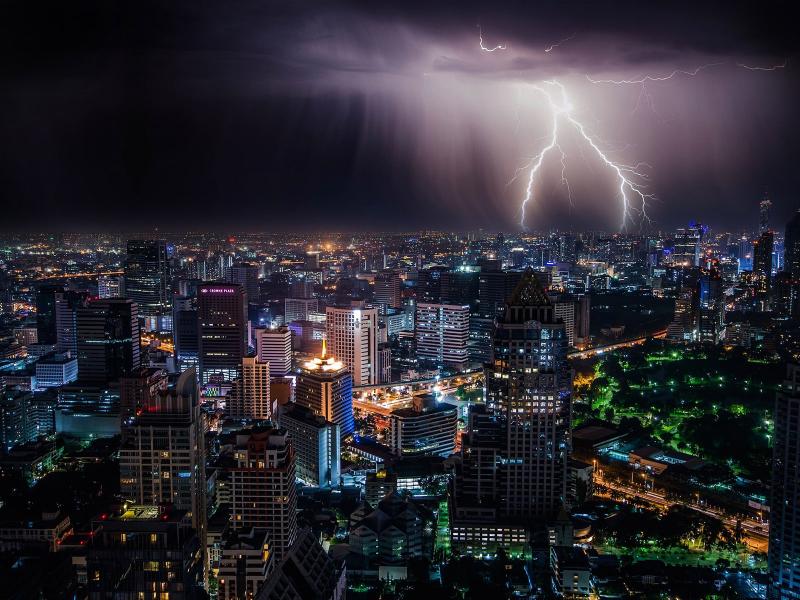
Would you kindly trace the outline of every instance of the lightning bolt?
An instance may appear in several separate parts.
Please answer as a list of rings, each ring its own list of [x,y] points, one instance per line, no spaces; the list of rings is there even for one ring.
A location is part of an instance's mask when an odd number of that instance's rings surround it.
[[[494,52],[500,50],[507,50],[507,45],[500,44],[490,48],[484,45],[482,34],[482,30],[480,25],[478,25],[479,33],[479,39],[480,49],[485,52]]]
[[[527,185],[520,209],[520,225],[525,226],[526,211],[528,204],[534,199],[534,189],[538,174],[548,154],[555,150],[561,154],[562,182],[567,188],[572,206],[571,190],[566,175],[566,154],[560,143],[560,135],[564,125],[569,125],[615,176],[618,182],[619,197],[622,203],[622,212],[621,229],[625,229],[635,210],[644,218],[648,219],[646,210],[648,202],[654,195],[645,191],[644,181],[648,180],[648,175],[642,169],[650,166],[643,162],[632,165],[623,164],[610,159],[590,134],[585,126],[574,116],[574,106],[568,97],[566,89],[559,81],[544,81],[542,85],[532,85],[533,89],[540,93],[546,100],[552,116],[552,129],[549,143],[526,165],[517,171],[528,171]],[[637,199],[638,207],[631,201]]]
[[[587,80],[594,84],[603,84],[626,85],[644,84],[648,82],[660,82],[667,81],[681,75],[686,76],[693,77],[702,71],[706,69],[724,64],[724,62],[714,62],[701,65],[692,70],[683,70],[677,69],[665,75],[645,75],[636,79],[624,79],[620,80],[606,79],[602,79],[598,80],[594,79],[588,75],[586,75]]]
[[[763,67],[759,66],[752,66],[742,63],[736,63],[736,66],[749,70],[754,71],[775,71],[787,67],[788,63],[788,59],[785,59],[782,63],[770,66]]]
[[[559,40],[553,43],[545,49],[545,53],[549,53],[564,43],[571,40],[575,38],[578,32],[574,32],[574,33],[567,37]]]

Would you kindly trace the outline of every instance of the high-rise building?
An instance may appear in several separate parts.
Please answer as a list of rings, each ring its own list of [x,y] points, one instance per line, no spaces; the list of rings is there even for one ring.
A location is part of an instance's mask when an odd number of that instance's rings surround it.
[[[800,278],[800,209],[798,209],[786,225],[784,241],[784,270],[788,271],[794,278]]]
[[[222,600],[251,600],[256,597],[276,565],[269,533],[266,529],[252,528],[248,531],[231,529],[226,531],[220,543],[219,569],[217,574],[218,590],[217,599]]]
[[[787,379],[777,396],[774,417],[774,435],[770,516],[770,535],[768,559],[770,579],[768,597],[779,600],[800,598],[800,365],[790,364],[787,370]]]
[[[381,309],[381,312],[385,314],[387,308],[400,308],[402,305],[402,281],[399,273],[394,270],[386,270],[377,274],[375,278],[374,291],[375,304]]]
[[[319,311],[319,303],[317,298],[286,298],[284,301],[284,322],[287,324],[295,321],[308,320],[311,313],[315,313]]]
[[[187,521],[185,511],[166,506],[128,505],[118,514],[104,513],[93,520],[86,550],[86,584],[89,600],[104,600],[109,598],[189,600],[206,598],[203,553],[198,550],[206,545],[203,540]]]
[[[705,231],[704,225],[692,223],[688,227],[677,229],[675,237],[674,248],[672,255],[672,261],[674,265],[686,267],[696,267],[700,265],[701,245]]]
[[[53,345],[57,344],[56,315],[56,297],[58,293],[63,293],[64,289],[63,285],[42,285],[37,290],[37,294],[36,298],[37,304],[36,316],[37,334],[37,343],[42,344]]]
[[[206,493],[204,429],[200,407],[200,393],[194,369],[185,370],[166,390],[161,390],[142,408],[140,413],[123,433],[125,441],[120,449],[120,492],[123,498],[137,504],[158,505],[172,505],[181,510],[189,511],[193,525],[201,540],[205,540],[206,522]]]
[[[213,379],[232,381],[238,376],[247,347],[246,302],[244,289],[239,284],[217,284],[211,283],[198,286],[198,315],[200,379],[203,385]]]
[[[227,417],[235,419],[249,419],[262,420],[271,418],[272,412],[270,397],[270,363],[261,361],[256,357],[245,357],[242,361],[241,374],[235,381],[230,393],[226,397],[226,406],[225,413]]]
[[[228,274],[227,278],[228,282],[240,285],[245,291],[247,303],[257,303],[260,299],[258,273],[259,269],[257,265],[245,262],[239,263],[234,263],[228,270]]]
[[[170,312],[170,291],[169,270],[166,243],[162,240],[148,240],[134,239],[127,242],[127,257],[124,265],[125,287],[125,293],[127,298],[136,302],[139,307],[139,316],[146,318],[161,316]]]
[[[429,361],[441,365],[448,365],[460,368],[465,368],[469,359],[468,352],[470,312],[468,305],[453,305],[422,303],[418,303],[415,322],[415,335],[417,351],[417,357],[421,360]]]
[[[173,337],[175,357],[178,363],[178,367],[181,371],[194,367],[199,371],[199,324],[197,308],[197,301],[196,297],[179,296],[174,299],[173,306]]]
[[[340,361],[332,357],[326,356],[325,345],[321,356],[305,362],[299,370],[296,381],[295,402],[299,405],[307,408],[326,419],[338,425],[342,437],[349,435],[354,431],[352,396],[352,378],[346,366]]]
[[[326,312],[326,323],[327,345],[329,351],[346,365],[351,372],[353,384],[357,386],[364,385],[374,385],[378,383],[377,347],[378,341],[378,321],[377,308],[349,308],[327,307]],[[345,432],[343,427],[343,436]]]
[[[472,411],[470,434],[462,440],[462,463],[457,472],[453,497],[453,542],[474,548],[485,546],[483,540],[490,529],[495,533],[494,542],[501,545],[517,544],[527,526],[555,515],[566,500],[571,410],[571,379],[566,356],[567,342],[564,324],[555,317],[551,303],[533,272],[528,270],[496,323],[493,339],[492,360],[486,367],[487,402],[485,411]]]
[[[254,332],[256,351],[256,355],[260,361],[269,363],[271,377],[283,377],[291,371],[292,363],[292,332],[288,327],[282,326],[275,328],[257,328]]]
[[[287,431],[295,452],[297,478],[309,485],[323,487],[339,487],[341,467],[341,452],[339,426],[303,406],[292,403],[281,408],[279,419],[280,426]]]
[[[117,275],[98,275],[98,295],[100,299],[119,297],[123,297],[123,278]]]
[[[755,278],[757,292],[766,293],[771,289],[772,272],[772,258],[774,246],[774,235],[772,231],[764,231],[754,243],[753,274]]]
[[[77,310],[87,302],[87,298],[86,294],[70,291],[56,292],[55,300],[56,338],[57,336],[56,349],[60,352],[70,352],[73,356],[77,356],[77,345],[76,330]]]
[[[458,415],[457,407],[448,403],[438,402],[431,396],[414,396],[412,407],[393,410],[390,415],[389,445],[393,453],[401,457],[436,455],[448,457],[455,449]]]
[[[697,329],[700,341],[715,344],[720,341],[724,327],[724,307],[723,284],[722,279],[716,270],[712,270],[701,275],[698,284],[698,292]]]
[[[121,377],[133,373],[140,365],[140,334],[137,305],[129,299],[115,298],[90,302],[78,308],[76,314],[76,328],[78,364],[78,376],[80,381],[101,384],[117,380]]]
[[[276,559],[280,560],[290,549],[297,536],[297,507],[294,451],[285,430],[268,427],[260,427],[241,431],[237,435],[234,453],[235,465],[230,470],[231,478],[230,483],[232,499],[231,514],[233,528],[239,529],[255,527],[267,529],[274,543]]]

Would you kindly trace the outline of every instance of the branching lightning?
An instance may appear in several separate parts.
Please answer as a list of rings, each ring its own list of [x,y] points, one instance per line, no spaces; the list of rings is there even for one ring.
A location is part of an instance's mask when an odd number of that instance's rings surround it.
[[[562,185],[566,187],[570,205],[573,206],[572,191],[567,175],[567,155],[561,143],[562,129],[575,131],[584,144],[579,147],[582,154],[584,145],[592,149],[603,165],[613,173],[618,183],[618,196],[622,204],[622,216],[620,228],[624,230],[635,212],[648,222],[647,203],[656,196],[647,191],[648,174],[643,169],[652,167],[643,161],[632,165],[620,163],[611,159],[574,113],[574,107],[563,84],[555,79],[531,86],[546,99],[552,119],[552,127],[548,143],[528,163],[517,169],[508,185],[514,182],[522,173],[527,171],[527,182],[520,208],[520,225],[525,228],[526,210],[534,198],[534,190],[538,175],[548,155],[557,150],[560,155]],[[593,84],[628,85],[641,85],[641,90],[634,113],[643,102],[655,113],[653,97],[647,88],[648,83],[664,82],[680,76],[694,77],[704,70],[726,64],[722,61],[702,64],[691,70],[677,69],[662,75],[647,74],[635,79],[595,79],[586,74],[586,79]],[[774,71],[788,66],[788,58],[783,63],[769,66],[755,66],[742,63],[735,63],[737,67],[755,71]],[[503,44],[488,48],[484,43],[481,30],[479,25],[479,45],[482,52],[493,52],[507,49]],[[575,37],[574,33],[568,37],[555,42],[546,48],[544,52],[549,53],[559,46]]]
[[[622,203],[622,214],[621,229],[625,229],[634,212],[638,212],[643,218],[647,219],[647,202],[655,196],[646,191],[643,181],[648,180],[648,175],[642,169],[650,166],[643,162],[632,165],[622,164],[610,159],[574,114],[574,107],[568,97],[566,89],[559,81],[546,81],[541,85],[534,85],[533,89],[543,95],[547,102],[552,116],[552,129],[549,143],[526,165],[517,171],[517,175],[522,171],[528,170],[528,179],[525,192],[520,209],[520,223],[524,228],[527,207],[534,197],[534,189],[538,174],[547,155],[556,149],[561,154],[562,182],[567,188],[572,206],[571,190],[566,173],[566,154],[560,142],[560,137],[565,124],[574,130],[605,166],[613,172],[618,182],[619,197]]]
[[[487,52],[494,52],[500,50],[506,50],[508,45],[503,44],[499,44],[491,48],[485,46],[482,35],[482,30],[480,25],[478,25],[479,33],[479,41],[481,50]]]

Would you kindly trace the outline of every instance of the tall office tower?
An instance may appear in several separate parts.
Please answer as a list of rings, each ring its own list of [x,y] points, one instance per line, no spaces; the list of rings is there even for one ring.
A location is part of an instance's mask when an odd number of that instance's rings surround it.
[[[567,343],[564,324],[555,317],[552,305],[532,271],[527,271],[497,323],[493,339],[493,361],[487,370],[487,405],[505,420],[508,439],[508,469],[509,483],[503,509],[509,515],[526,517],[545,516],[559,510],[566,496],[566,471],[570,440],[571,408],[571,378],[566,357]]]
[[[754,248],[753,273],[755,277],[757,291],[761,293],[768,293],[771,287],[772,271],[772,257],[774,246],[774,235],[772,231],[764,231],[754,243]]]
[[[76,329],[78,361],[78,377],[81,382],[103,384],[117,380],[121,377],[133,373],[140,365],[140,332],[137,305],[129,299],[116,298],[90,302],[76,311]]]
[[[228,270],[227,278],[228,282],[240,285],[245,290],[247,303],[258,303],[260,297],[258,275],[259,270],[257,265],[245,262],[240,262],[232,265]]]
[[[141,367],[128,375],[121,377],[119,381],[120,389],[120,411],[123,424],[134,417],[145,407],[152,405],[159,393],[167,389],[168,385],[168,376],[166,371],[162,369]]]
[[[340,479],[341,465],[341,452],[339,426],[305,407],[293,403],[280,408],[279,425],[287,431],[295,452],[297,478],[312,486],[329,487],[338,487]]]
[[[554,317],[552,305],[532,271],[527,271],[497,322],[493,338],[492,362],[486,366],[487,409],[473,411],[470,434],[462,441],[462,465],[458,468],[453,495],[453,541],[475,549],[496,545],[508,547],[525,540],[525,529],[555,515],[566,500],[571,411],[571,378],[566,357],[567,343],[564,325]],[[490,531],[492,543],[485,542]]]
[[[378,380],[377,366],[378,322],[377,308],[349,308],[327,307],[326,312],[326,323],[327,345],[329,351],[350,369],[354,385],[376,385]]]
[[[120,449],[120,492],[123,498],[137,504],[156,505],[171,505],[190,512],[192,524],[201,540],[205,540],[206,524],[206,494],[204,426],[202,420],[200,392],[194,368],[185,371],[165,390],[160,390],[122,434],[125,440]]]
[[[407,457],[431,455],[450,456],[455,449],[458,420],[458,408],[454,405],[438,401],[431,395],[415,396],[411,407],[393,410],[390,415],[389,445],[393,453],[401,457]]]
[[[211,283],[198,286],[198,320],[200,380],[204,384],[213,379],[232,381],[238,376],[247,348],[246,301],[244,289],[239,284],[216,284]]]
[[[286,430],[264,427],[242,430],[237,434],[234,455],[236,465],[230,468],[231,508],[232,527],[239,529],[255,527],[267,529],[275,546],[276,559],[280,560],[291,547],[297,537],[297,506],[295,472],[295,454]]]
[[[346,366],[340,361],[332,357],[327,357],[324,344],[322,356],[306,362],[300,368],[296,382],[295,402],[299,405],[307,408],[339,426],[342,438],[354,432],[352,396],[352,378]]]
[[[62,292],[57,292],[55,296],[55,306],[56,334],[57,338],[56,349],[60,352],[70,352],[73,356],[77,356],[77,344],[76,329],[77,325],[76,321],[78,308],[86,304],[88,298],[86,294],[72,291],[66,291]]]
[[[37,307],[36,314],[37,340],[39,344],[53,345],[57,344],[56,307],[56,296],[64,293],[64,287],[61,285],[42,285],[37,290]]]
[[[254,332],[256,351],[256,355],[261,362],[268,362],[270,366],[270,377],[283,377],[291,371],[292,365],[292,332],[288,327],[282,326],[275,328],[257,328]]]
[[[284,322],[287,324],[296,321],[305,320],[309,320],[309,314],[314,313],[319,311],[319,302],[317,298],[286,298],[284,301]]]
[[[724,326],[724,310],[723,281],[716,269],[701,274],[698,284],[698,292],[697,329],[700,341],[715,344],[720,341]]]
[[[128,505],[123,511],[113,514],[104,513],[92,521],[90,535],[86,544],[86,587],[89,600],[100,600],[110,598],[181,600],[197,600],[208,597],[205,590],[203,553],[197,548],[205,548],[205,542],[186,520],[186,511],[156,506]]]
[[[667,339],[674,342],[679,342],[694,341],[696,337],[695,325],[693,317],[694,313],[693,308],[693,295],[690,289],[682,289],[675,301],[674,315],[672,321],[667,328]]]
[[[225,413],[227,417],[237,419],[254,419],[259,420],[271,418],[272,412],[270,397],[270,363],[261,361],[256,357],[245,357],[242,361],[241,374],[235,381],[231,390],[227,396]]]
[[[448,365],[460,368],[465,368],[468,362],[469,323],[470,313],[468,305],[453,305],[418,303],[417,306],[415,335],[417,351],[417,357],[421,360],[433,362],[439,365]]]
[[[400,275],[396,270],[384,270],[375,276],[374,291],[375,304],[379,306],[381,312],[385,314],[387,308],[400,308],[402,305],[402,283]]]
[[[36,439],[39,433],[33,392],[8,389],[0,394],[0,450],[7,451],[13,447]]]
[[[98,295],[101,299],[117,297],[123,297],[123,292],[122,277],[111,275],[98,275]]]
[[[765,195],[759,204],[759,233],[764,233],[770,230],[769,229],[770,211],[772,204],[766,193]]]
[[[773,449],[772,498],[770,506],[769,577],[768,597],[779,600],[800,598],[800,365],[790,364],[787,369],[787,378],[781,391],[777,394],[774,418],[774,444]]]
[[[588,293],[579,297],[576,309],[576,318],[575,329],[576,343],[583,344],[589,341],[590,333],[591,296]]]
[[[522,271],[482,270],[479,275],[478,301],[479,313],[485,316],[494,316],[500,313],[522,277]]]
[[[784,270],[789,272],[794,278],[800,278],[800,208],[786,224],[784,243]]]
[[[575,316],[577,304],[570,296],[554,294],[555,295],[548,295],[553,305],[553,310],[555,318],[561,320],[564,324],[569,346],[575,346]]]
[[[672,256],[673,264],[677,266],[692,267],[700,266],[700,260],[701,246],[705,229],[701,224],[690,223],[689,227],[676,229],[674,249]]]
[[[125,289],[126,297],[138,304],[140,317],[154,317],[168,314],[170,310],[170,289],[169,274],[166,245],[163,240],[129,240],[127,244],[127,258],[124,265]]]
[[[173,340],[175,357],[178,363],[178,368],[182,371],[192,367],[199,368],[199,337],[197,305],[197,299],[193,297],[179,296],[174,299],[173,306]]]

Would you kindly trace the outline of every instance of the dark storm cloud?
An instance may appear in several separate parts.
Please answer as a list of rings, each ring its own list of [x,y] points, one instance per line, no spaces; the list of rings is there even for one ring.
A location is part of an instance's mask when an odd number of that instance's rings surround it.
[[[526,84],[551,77],[567,82],[575,104],[606,141],[631,150],[619,159],[653,162],[654,218],[666,227],[696,217],[726,226],[746,225],[761,189],[768,186],[782,214],[792,210],[799,177],[791,164],[797,152],[797,77],[791,61],[797,50],[787,4],[563,2],[352,2],[96,2],[6,2],[0,32],[0,138],[0,185],[5,229],[42,227],[42,215],[53,217],[48,226],[75,228],[281,227],[452,226],[513,227],[517,218],[519,184],[506,185],[518,167],[539,150],[549,122],[545,110]],[[618,212],[611,183],[598,164],[569,162],[583,210],[564,215],[563,189],[544,176],[535,215],[537,223],[582,226],[577,212],[616,226]],[[710,62],[725,63],[696,76],[649,87],[657,113],[639,109],[640,87],[591,86],[584,78],[632,78],[690,68]],[[790,65],[779,72],[747,72],[734,64],[775,65],[787,57]],[[478,24],[488,45],[506,44],[507,51],[488,54],[477,49]]]

